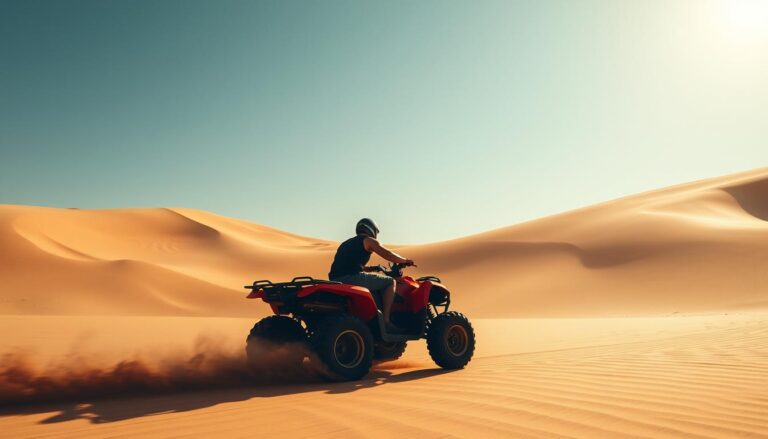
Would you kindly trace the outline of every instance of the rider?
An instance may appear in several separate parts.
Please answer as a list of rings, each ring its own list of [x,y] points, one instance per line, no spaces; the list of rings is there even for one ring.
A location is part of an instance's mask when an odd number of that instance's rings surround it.
[[[414,261],[403,257],[381,245],[376,238],[380,230],[374,221],[368,218],[363,218],[356,224],[356,236],[344,241],[338,248],[329,275],[330,280],[364,287],[373,292],[380,292],[382,299],[382,311],[385,322],[391,330],[399,330],[391,322],[390,318],[391,308],[394,299],[396,282],[394,278],[373,272],[378,267],[366,267],[373,251],[387,261],[409,266],[414,265]]]

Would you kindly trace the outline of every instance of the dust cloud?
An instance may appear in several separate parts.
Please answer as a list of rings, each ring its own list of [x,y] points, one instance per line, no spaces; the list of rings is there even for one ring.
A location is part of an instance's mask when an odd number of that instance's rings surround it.
[[[167,351],[138,354],[125,358],[106,359],[91,355],[87,356],[73,353],[54,361],[42,362],[34,352],[18,350],[0,355],[0,405],[70,401],[88,398],[101,398],[142,395],[202,389],[236,387],[272,383],[291,383],[317,381],[317,375],[306,363],[301,365],[287,364],[286,352],[304,349],[303,345],[264,345],[259,352],[259,362],[251,363],[247,361],[244,348],[237,349],[229,347],[219,339],[211,337],[199,337],[191,349],[184,351]],[[78,352],[76,345],[72,352]]]

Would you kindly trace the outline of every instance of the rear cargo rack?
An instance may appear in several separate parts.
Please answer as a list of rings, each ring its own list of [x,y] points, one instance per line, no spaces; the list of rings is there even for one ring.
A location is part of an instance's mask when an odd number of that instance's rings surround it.
[[[245,286],[246,289],[250,289],[254,291],[261,291],[263,300],[268,303],[278,305],[276,306],[288,305],[296,301],[299,293],[303,288],[320,284],[341,284],[341,282],[317,279],[307,276],[294,277],[290,282],[282,282],[274,283],[269,280],[259,280],[250,285]]]
[[[243,288],[254,290],[276,288],[281,289],[286,287],[301,288],[312,285],[321,284],[341,284],[341,282],[332,281],[328,280],[316,279],[309,276],[300,276],[294,278],[288,282],[284,282],[274,283],[269,280],[260,280],[254,281],[252,285],[247,285]]]

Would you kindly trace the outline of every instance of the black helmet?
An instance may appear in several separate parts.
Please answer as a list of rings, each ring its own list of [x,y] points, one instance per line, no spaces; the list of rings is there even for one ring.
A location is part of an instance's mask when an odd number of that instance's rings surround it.
[[[376,237],[379,233],[379,229],[375,222],[368,218],[364,218],[359,220],[356,226],[356,233],[358,234],[362,233],[368,235],[372,237]]]

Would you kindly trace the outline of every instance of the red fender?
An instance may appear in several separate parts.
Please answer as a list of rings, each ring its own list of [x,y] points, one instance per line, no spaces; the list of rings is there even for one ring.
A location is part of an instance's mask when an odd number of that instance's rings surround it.
[[[264,299],[264,293],[263,289],[254,290],[256,289],[254,289],[245,297],[249,299],[254,299],[259,298]],[[278,306],[274,305],[275,304],[268,303],[274,314],[279,315],[281,315],[279,311]]]
[[[405,276],[398,279],[397,294],[403,297],[403,302],[393,304],[393,311],[400,312],[416,313],[422,310],[428,303],[432,286],[440,284],[426,280],[419,283],[410,277]]]
[[[254,290],[256,289],[254,289],[245,297],[249,299],[259,298],[263,298],[264,294],[264,293],[263,289]]]
[[[301,298],[309,296],[317,292],[326,292],[350,298],[350,313],[365,322],[369,321],[377,315],[377,308],[374,300],[369,290],[363,287],[341,284],[318,284],[303,288],[298,294],[297,297]]]
[[[405,311],[412,313],[422,310],[428,304],[430,293],[432,286],[432,282],[428,281],[423,281],[416,290],[411,293],[411,297],[405,302]]]

